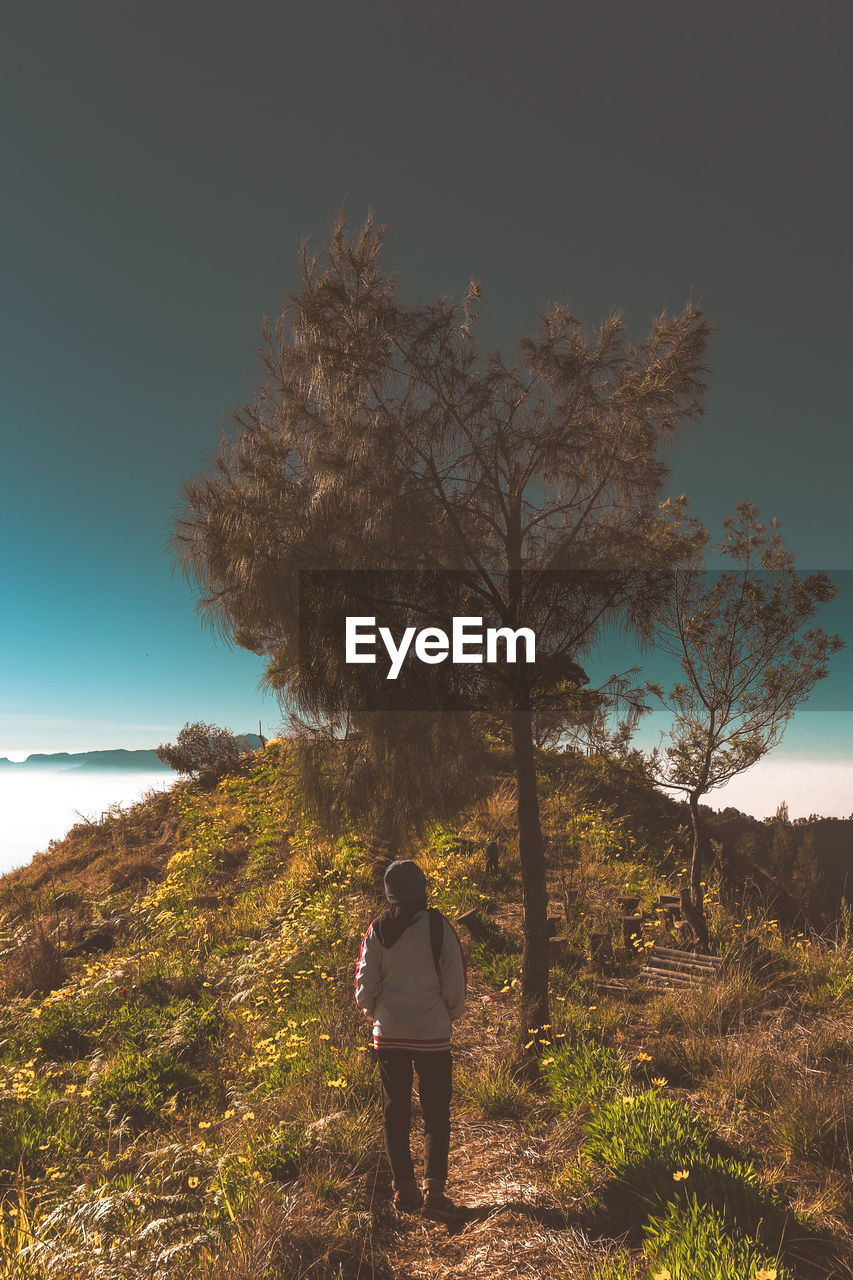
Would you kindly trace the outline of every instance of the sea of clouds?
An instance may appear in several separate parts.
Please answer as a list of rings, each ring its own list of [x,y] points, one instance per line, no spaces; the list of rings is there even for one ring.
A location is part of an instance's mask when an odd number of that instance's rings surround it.
[[[161,771],[139,772],[33,769],[6,769],[0,770],[0,874],[28,862],[36,852],[46,849],[51,840],[61,838],[76,823],[85,820],[98,820],[114,804],[126,806],[138,800],[151,789],[165,790],[174,781],[175,775]]]

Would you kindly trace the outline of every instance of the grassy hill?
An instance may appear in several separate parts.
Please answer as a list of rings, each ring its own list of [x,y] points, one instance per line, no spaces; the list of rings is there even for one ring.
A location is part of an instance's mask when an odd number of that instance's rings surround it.
[[[478,808],[433,831],[416,852],[431,884],[431,900],[453,918],[473,908],[482,914],[481,939],[470,942],[469,1006],[456,1028],[450,1194],[472,1211],[454,1230],[393,1213],[367,1025],[353,1004],[353,967],[362,933],[379,908],[370,843],[356,832],[328,842],[302,810],[284,743],[272,743],[210,789],[185,782],[99,824],[85,824],[0,882],[0,1276],[5,1280],[160,1280],[278,1280],[386,1277],[569,1277],[573,1280],[802,1280],[853,1275],[850,1131],[853,1115],[853,947],[847,914],[829,936],[789,928],[762,910],[759,890],[746,902],[710,888],[712,937],[726,964],[720,980],[689,991],[655,990],[640,978],[641,955],[654,942],[681,945],[654,906],[685,874],[677,839],[681,811],[619,767],[542,757],[551,910],[566,940],[563,961],[552,969],[552,1019],[536,1082],[515,1079],[509,1065],[516,1033],[521,913],[512,787],[504,778]],[[648,916],[635,949],[622,948],[621,897],[636,896]],[[590,961],[590,935],[612,933],[614,961],[601,972]],[[487,878],[481,850],[494,837],[502,847],[500,875]]]

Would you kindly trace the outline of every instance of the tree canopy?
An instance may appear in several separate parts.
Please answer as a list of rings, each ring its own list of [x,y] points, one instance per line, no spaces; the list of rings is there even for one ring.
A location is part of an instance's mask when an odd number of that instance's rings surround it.
[[[316,722],[350,720],[362,734],[382,733],[382,718],[349,715],[346,671],[339,642],[320,634],[307,653],[299,651],[300,575],[308,571],[444,571],[444,599],[506,627],[531,626],[537,635],[537,662],[531,671],[520,664],[468,686],[467,711],[501,717],[510,730],[518,788],[518,812],[526,936],[522,982],[524,1026],[547,1022],[547,901],[532,727],[544,709],[553,730],[555,692],[564,687],[567,719],[575,712],[584,656],[607,620],[648,635],[667,569],[692,546],[692,532],[660,514],[659,503],[667,471],[662,450],[700,409],[708,326],[695,308],[657,318],[645,340],[632,342],[620,315],[612,315],[587,337],[578,319],[559,304],[545,312],[539,331],[520,340],[514,361],[477,349],[476,284],[461,303],[442,297],[422,305],[407,304],[382,263],[383,232],[370,219],[352,238],[339,217],[321,260],[301,252],[301,287],[262,332],[262,379],[254,397],[236,414],[237,436],[223,439],[213,469],[185,485],[187,510],[174,535],[180,561],[201,590],[201,608],[231,639],[267,657],[267,680],[291,710]],[[410,594],[403,604],[423,616],[435,602]]]

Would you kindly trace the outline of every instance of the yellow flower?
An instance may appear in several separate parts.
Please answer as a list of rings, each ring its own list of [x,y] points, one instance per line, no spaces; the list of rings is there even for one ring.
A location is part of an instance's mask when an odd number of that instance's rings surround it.
[[[689,1170],[678,1170],[673,1173],[673,1181],[681,1181],[686,1180],[689,1176]]]
[[[650,1055],[646,1054],[643,1050],[637,1053],[637,1061],[642,1063],[643,1062],[649,1062],[652,1060]]]
[[[651,1082],[655,1087],[660,1088],[664,1087],[667,1083],[666,1078],[662,1077],[654,1077]]]
[[[760,1268],[756,1273],[756,1280],[776,1280],[777,1274],[777,1270],[774,1266],[770,1268]]]
[[[671,1273],[668,1268],[663,1268],[661,1271],[654,1274],[653,1280],[672,1280]]]
[[[188,1179],[188,1184],[190,1188],[196,1188],[199,1184],[199,1178],[196,1176],[190,1176]]]
[[[198,1126],[200,1130],[205,1130],[211,1128],[211,1122],[207,1121],[200,1121]]]

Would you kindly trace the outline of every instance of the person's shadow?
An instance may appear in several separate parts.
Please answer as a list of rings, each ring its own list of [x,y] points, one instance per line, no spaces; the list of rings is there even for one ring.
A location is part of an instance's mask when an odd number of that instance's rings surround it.
[[[446,1225],[449,1234],[457,1234],[464,1230],[466,1226],[476,1222],[482,1222],[505,1213],[513,1213],[522,1215],[545,1227],[555,1230],[567,1229],[569,1225],[568,1217],[558,1209],[542,1205],[534,1205],[518,1201],[503,1201],[468,1207],[459,1207],[454,1217],[442,1225]]]

